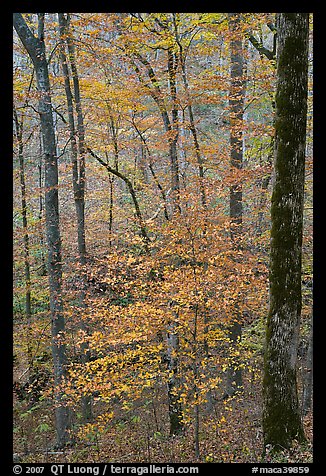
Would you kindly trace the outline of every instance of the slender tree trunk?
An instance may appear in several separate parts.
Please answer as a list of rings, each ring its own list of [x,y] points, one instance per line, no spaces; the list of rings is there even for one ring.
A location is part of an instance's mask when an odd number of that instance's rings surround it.
[[[60,41],[61,41],[60,54],[61,67],[63,72],[65,89],[67,104],[71,146],[71,157],[73,181],[73,186],[77,223],[77,231],[79,260],[81,265],[80,274],[81,287],[79,295],[79,310],[81,315],[86,315],[86,272],[85,268],[86,262],[85,221],[84,211],[85,209],[85,155],[84,136],[85,136],[79,86],[79,79],[76,65],[73,45],[69,29],[69,23],[62,13],[58,13]],[[92,400],[90,396],[83,396],[81,402],[84,422],[88,422],[92,420]],[[82,345],[80,360],[84,363],[89,362],[89,351],[87,343]],[[72,94],[68,64],[65,48],[67,42],[73,79],[74,95]],[[88,332],[87,326],[81,316],[79,324],[84,331]],[[74,109],[74,102],[77,116],[77,131],[75,126]],[[78,135],[78,143],[76,138]]]
[[[170,124],[170,130],[169,143],[171,167],[171,184],[173,207],[173,214],[178,211],[180,212],[180,188],[179,169],[177,149],[177,145],[179,133],[178,115],[176,81],[176,72],[178,60],[176,54],[170,49],[168,49],[168,69],[170,89],[170,93],[172,101],[172,113],[171,111],[172,121]]]
[[[107,105],[110,122],[108,124],[108,135],[109,139],[112,139],[114,150],[114,167],[116,171],[119,171],[119,158],[118,135],[117,127],[115,124],[114,119],[111,108],[108,100]],[[109,235],[109,246],[111,249],[112,245],[113,220],[114,188],[114,176],[111,174],[109,174]],[[106,160],[108,164],[109,161],[107,152],[105,150]],[[109,86],[109,81],[107,81],[107,86]]]
[[[171,321],[167,330],[167,355],[169,376],[168,383],[169,419],[170,417],[170,436],[182,434],[184,428],[182,420],[182,406],[179,397],[180,392],[179,388],[179,365],[178,361],[179,351],[179,339],[176,321]]]
[[[111,174],[109,177],[110,188],[109,193],[109,243],[110,249],[112,246],[112,241],[113,223],[113,205],[114,201],[113,196],[114,182],[114,178]]]
[[[242,41],[242,37],[239,31],[240,26],[239,24],[240,20],[238,14],[229,14],[229,28],[232,35],[230,43],[231,56],[230,59],[230,73],[231,77],[229,105],[231,130],[230,135],[230,151],[231,159],[230,164],[231,168],[234,172],[241,171],[243,167],[243,124],[244,102],[244,83],[243,79],[244,69]],[[235,184],[230,187],[230,208],[231,230],[231,237],[235,243],[241,235],[242,229],[242,217],[243,211],[241,178],[237,178]]]
[[[173,206],[172,210],[172,214],[181,213],[180,200],[180,188],[179,169],[177,149],[177,145],[179,134],[177,99],[176,78],[176,74],[178,58],[175,52],[170,47],[168,50],[168,72],[170,89],[170,93],[172,101],[172,106],[169,142],[171,166],[171,179],[172,201]],[[179,338],[176,322],[171,322],[170,327],[168,331],[167,348],[169,364],[169,370],[172,366],[173,372],[173,376],[169,383],[169,403],[170,425],[170,436],[184,432],[184,426],[182,420],[182,406],[179,400],[179,392],[173,390],[178,387],[180,381],[179,358],[180,351],[179,346]]]
[[[118,136],[118,128],[114,121],[113,114],[112,116],[111,108],[108,106],[110,118],[110,123],[109,128],[111,131],[112,140],[114,149],[114,166],[117,171],[119,170],[119,157]]]
[[[139,150],[140,148],[140,155],[139,166],[141,173],[143,182],[146,184],[149,184],[149,180],[148,173],[146,165],[146,149],[145,145],[141,142],[140,145]]]
[[[23,118],[20,122],[19,120],[15,106],[14,107],[14,119],[16,130],[16,135],[18,142],[18,154],[20,175],[21,197],[21,203],[23,227],[24,255],[25,279],[25,309],[28,331],[27,349],[29,372],[31,372],[33,362],[30,338],[31,332],[31,320],[32,316],[31,299],[31,284],[30,261],[30,252],[28,228],[27,211],[26,186],[25,177],[25,164],[24,155],[23,132]]]
[[[263,226],[264,222],[264,215],[265,215],[264,211],[268,197],[267,191],[272,177],[271,172],[267,172],[264,176],[260,181],[260,195],[258,205],[258,212],[256,230],[256,235],[260,237],[264,230],[265,231]],[[272,138],[271,145],[271,151],[272,152],[268,153],[266,164],[271,167],[272,161],[274,138]],[[261,160],[261,166],[263,165]]]
[[[309,340],[305,366],[304,371],[303,393],[302,404],[302,415],[305,416],[308,414],[312,406],[313,382],[313,317],[311,321]]]
[[[267,323],[264,363],[263,393],[264,399],[263,422],[264,439],[265,445],[271,444],[276,452],[283,447],[289,447],[294,439],[303,440],[304,434],[298,402],[297,383],[297,355],[302,302],[301,287],[302,241],[305,164],[308,69],[309,13],[278,13],[277,18],[277,77],[275,131],[275,178],[272,197],[271,214],[272,225],[271,232],[270,281],[270,305]]]
[[[43,158],[42,138],[41,129],[39,135],[39,151],[38,174],[39,198],[39,209],[38,218],[40,226],[39,238],[41,253],[41,261],[40,272],[41,276],[45,276],[47,273],[47,268],[44,249],[44,233],[42,224],[43,216],[44,203],[43,190],[43,163],[42,156]]]
[[[241,173],[243,166],[243,124],[244,102],[244,75],[243,42],[242,35],[240,31],[240,18],[239,14],[229,13],[229,30],[231,34],[230,47],[230,71],[231,79],[229,104],[231,129],[230,134],[230,151],[231,159],[230,164],[232,171]],[[241,239],[242,231],[242,220],[243,210],[241,177],[238,177],[230,188],[230,231],[234,249],[237,250],[240,246],[239,240]],[[242,374],[238,359],[231,357],[231,361],[227,373],[227,394],[230,396],[242,386]],[[240,313],[234,308],[235,315],[229,327],[230,351],[236,350],[241,338],[242,329],[240,321],[241,317]]]
[[[109,174],[109,224],[108,222],[109,228],[109,245],[110,249],[112,246],[113,235],[112,237],[113,230],[113,220],[114,190],[114,176],[111,174]],[[105,150],[106,160],[108,164],[109,159],[108,154]],[[117,163],[116,165],[116,171],[117,169]]]
[[[77,115],[78,150],[79,151],[78,160],[78,170],[79,174],[78,187],[78,199],[77,203],[78,209],[78,215],[80,218],[78,235],[80,235],[80,257],[82,266],[86,264],[86,251],[85,228],[85,200],[86,178],[85,158],[86,156],[85,131],[79,82],[79,78],[75,56],[75,49],[73,39],[70,30],[70,15],[67,13],[67,43],[70,63],[72,74],[74,93],[75,106]]]
[[[58,13],[59,25],[59,31],[61,44],[60,51],[60,60],[64,78],[64,82],[68,111],[68,117],[71,145],[71,157],[73,177],[73,187],[77,221],[77,228],[79,256],[82,266],[86,263],[85,221],[84,213],[85,205],[85,135],[79,85],[79,78],[77,68],[75,62],[75,56],[74,49],[69,29],[69,24],[63,13]],[[72,73],[74,93],[73,95],[70,84],[70,76],[68,66],[68,59],[65,52],[65,47],[66,43],[68,47],[69,57]],[[74,109],[75,104],[77,119],[77,128],[75,124]]]
[[[60,60],[63,73],[68,113],[68,119],[70,135],[72,172],[73,180],[73,189],[77,220],[78,247],[80,260],[84,265],[86,250],[85,241],[84,218],[83,189],[81,185],[81,179],[79,175],[78,158],[77,132],[75,127],[74,110],[73,96],[70,85],[70,78],[67,59],[65,51],[65,46],[67,35],[66,21],[63,14],[59,12],[58,16],[59,22],[59,29],[61,45],[60,46]]]
[[[65,332],[65,322],[63,312],[62,287],[62,273],[61,240],[59,224],[58,177],[57,155],[52,111],[51,94],[47,62],[45,53],[44,36],[44,14],[39,14],[38,30],[39,34],[37,39],[33,34],[20,13],[13,13],[14,26],[17,33],[33,62],[35,69],[38,89],[40,94],[38,107],[40,115],[44,155],[45,159],[45,197],[46,231],[48,251],[48,267],[51,317],[52,321],[52,350],[54,370],[55,401],[56,405],[55,413],[56,419],[57,445],[60,447],[64,446],[68,439],[69,417],[69,412],[62,399],[63,395],[59,387],[66,372],[66,351],[65,344],[60,343],[60,338]]]
[[[200,194],[202,207],[206,210],[207,204],[206,193],[205,189],[204,180],[204,173],[203,160],[198,139],[197,131],[194,118],[191,98],[187,76],[186,65],[186,60],[185,55],[183,51],[183,47],[179,37],[176,15],[178,14],[173,13],[173,19],[175,34],[176,41],[178,45],[179,49],[179,57],[181,69],[181,74],[184,87],[184,90],[186,94],[190,130],[193,138],[193,140],[198,168],[200,184]]]
[[[156,103],[160,111],[162,118],[165,131],[169,134],[169,148],[171,179],[172,217],[181,212],[180,201],[180,189],[179,168],[177,150],[177,145],[179,132],[177,99],[176,80],[176,75],[178,59],[172,48],[168,48],[168,73],[170,93],[172,104],[172,120],[170,121],[165,102],[153,69],[148,61],[138,53],[133,53],[135,57],[147,68],[147,73],[150,83],[145,82],[138,67],[134,64],[134,68],[142,84],[148,89],[149,93]],[[170,379],[168,385],[169,411],[170,421],[170,435],[178,434],[183,431],[182,416],[182,407],[178,400],[178,396],[174,389],[177,387],[179,344],[179,340],[176,328],[176,323],[172,321],[167,328],[167,348],[168,366],[170,373]],[[162,28],[167,30],[167,25],[165,22],[160,24]]]

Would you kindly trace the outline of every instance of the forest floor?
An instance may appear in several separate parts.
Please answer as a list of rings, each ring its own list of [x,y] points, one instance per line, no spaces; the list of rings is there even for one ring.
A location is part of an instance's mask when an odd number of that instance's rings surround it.
[[[24,402],[17,403],[19,414],[25,416],[17,421],[14,427],[14,451],[21,462],[28,463],[58,463],[110,462],[115,463],[216,463],[230,462],[247,463],[308,463],[313,462],[312,451],[312,413],[303,419],[307,441],[303,446],[295,443],[290,450],[285,450],[274,456],[263,455],[263,446],[261,422],[262,401],[259,381],[245,381],[243,392],[229,399],[216,402],[212,412],[202,411],[200,417],[199,444],[200,456],[196,455],[194,441],[194,427],[190,422],[182,436],[168,437],[168,427],[166,402],[157,403],[154,420],[152,411],[144,411],[144,407],[130,417],[117,419],[103,432],[97,434],[87,441],[77,439],[75,443],[63,451],[53,451],[51,443],[54,439],[51,410],[43,401],[32,409],[23,411]]]

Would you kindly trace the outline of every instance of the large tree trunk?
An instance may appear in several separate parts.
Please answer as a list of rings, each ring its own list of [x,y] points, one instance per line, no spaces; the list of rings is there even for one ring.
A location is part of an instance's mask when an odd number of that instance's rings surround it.
[[[270,299],[269,315],[267,323],[263,388],[264,401],[263,420],[264,442],[273,446],[275,450],[290,446],[293,439],[304,440],[304,435],[298,402],[297,385],[297,354],[302,301],[301,296],[301,270],[305,160],[308,69],[308,49],[309,15],[305,13],[279,13],[277,17],[277,75],[275,137],[275,178],[272,197],[271,212]]]
[[[62,392],[58,389],[65,374],[66,360],[65,344],[60,343],[60,337],[65,331],[65,322],[63,312],[62,289],[62,274],[61,241],[59,222],[58,184],[58,172],[55,135],[52,112],[51,95],[48,68],[45,52],[44,37],[44,14],[39,14],[38,39],[34,36],[20,13],[13,13],[14,26],[17,33],[28,53],[34,65],[39,93],[39,109],[41,124],[44,158],[45,156],[45,198],[46,232],[48,252],[48,268],[51,316],[52,320],[52,350],[54,370],[54,382],[56,406],[55,412],[56,420],[57,444],[60,448],[68,441],[69,411],[62,401]]]

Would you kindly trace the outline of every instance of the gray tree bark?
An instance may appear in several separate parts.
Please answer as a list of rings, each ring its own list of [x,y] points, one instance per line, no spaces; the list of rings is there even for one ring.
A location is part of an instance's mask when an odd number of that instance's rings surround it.
[[[171,135],[169,139],[171,167],[171,181],[172,197],[174,205],[173,214],[181,211],[180,206],[180,188],[179,167],[177,150],[177,146],[179,134],[178,115],[176,80],[176,72],[178,65],[178,56],[174,53],[172,48],[168,48],[168,69],[170,92],[172,103],[172,109],[171,114],[172,120],[170,124],[170,129]]]
[[[39,152],[38,173],[38,178],[39,194],[38,198],[39,203],[38,218],[40,231],[39,234],[39,239],[41,254],[41,264],[39,267],[41,276],[45,276],[47,273],[47,268],[45,254],[45,246],[44,231],[41,225],[43,218],[44,205],[43,180],[43,154],[42,137],[41,126],[38,134],[39,136]]]
[[[70,29],[70,13],[67,14],[66,26],[67,42],[69,58],[72,74],[75,107],[77,115],[78,155],[78,190],[76,204],[78,211],[78,230],[79,250],[80,258],[82,265],[86,265],[86,251],[85,228],[85,199],[86,177],[85,159],[86,157],[85,132],[81,98],[80,89],[79,78],[76,61],[75,48],[73,38]]]
[[[60,41],[60,58],[64,79],[64,83],[67,102],[71,147],[71,156],[73,179],[73,187],[77,221],[78,246],[79,256],[82,265],[86,264],[85,220],[84,214],[85,204],[85,161],[84,128],[82,111],[79,88],[79,79],[75,61],[74,49],[73,49],[67,20],[62,13],[58,13]],[[70,76],[68,66],[68,59],[65,50],[66,43],[68,47],[70,63],[72,64],[74,95],[72,92],[70,84]],[[74,103],[77,115],[77,128],[75,124],[74,109]]]
[[[228,17],[229,27],[232,36],[230,42],[230,74],[231,78],[229,103],[230,113],[230,154],[231,158],[230,163],[231,169],[235,171],[241,171],[243,167],[243,125],[244,103],[244,74],[243,41],[242,35],[239,30],[240,26],[240,18],[239,14],[229,13]],[[230,214],[230,227],[231,239],[235,250],[239,248],[239,240],[242,234],[242,220],[243,210],[241,177],[230,188],[229,206]],[[242,387],[242,373],[237,360],[233,358],[228,368],[227,373],[226,391],[227,395],[231,396]],[[237,347],[241,338],[242,330],[240,313],[234,310],[235,315],[230,324],[229,330],[230,346],[231,351]]]
[[[68,21],[62,13],[58,13],[59,31],[61,45],[60,46],[60,60],[63,73],[65,91],[67,103],[69,128],[70,134],[73,187],[75,205],[77,222],[77,233],[78,251],[81,268],[79,272],[81,285],[79,295],[79,313],[86,316],[86,271],[85,273],[86,257],[85,224],[84,210],[85,208],[85,158],[84,135],[84,129],[79,88],[79,79],[75,62],[74,49],[69,56],[72,67],[73,75],[74,95],[72,92],[70,84],[70,77],[67,58],[65,48],[66,42],[69,50],[69,45],[71,41]],[[84,422],[88,422],[92,420],[92,401],[90,396],[82,396],[82,413]],[[83,364],[89,360],[89,350],[87,344],[83,344],[80,358]],[[81,328],[87,332],[87,327],[81,318],[78,324]],[[74,101],[77,117],[77,128],[75,127],[74,106]]]
[[[275,173],[271,209],[270,293],[270,304],[267,325],[264,364],[263,395],[264,399],[263,418],[264,445],[270,444],[276,452],[283,447],[290,447],[293,439],[304,440],[304,434],[298,402],[297,381],[297,354],[302,301],[301,288],[302,237],[303,219],[307,101],[308,73],[308,51],[309,13],[278,13],[277,18],[277,77],[275,131]]]
[[[48,254],[48,268],[51,318],[52,322],[52,351],[54,371],[55,401],[56,405],[55,414],[55,421],[58,447],[64,446],[68,439],[69,417],[69,411],[62,400],[62,391],[58,389],[65,374],[66,360],[66,352],[65,345],[60,342],[60,336],[65,332],[65,322],[63,312],[62,287],[62,273],[61,240],[59,224],[58,179],[58,172],[56,146],[52,111],[51,94],[44,40],[44,14],[38,14],[38,37],[34,36],[20,13],[13,13],[14,28],[34,64],[39,94],[39,109],[41,124],[44,158],[45,156],[45,201],[46,231]]]

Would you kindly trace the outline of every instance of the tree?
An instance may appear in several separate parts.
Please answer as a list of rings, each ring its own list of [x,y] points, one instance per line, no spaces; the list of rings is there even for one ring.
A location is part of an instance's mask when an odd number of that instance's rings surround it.
[[[79,78],[75,58],[75,52],[70,30],[70,16],[66,19],[63,13],[58,13],[59,33],[61,43],[60,54],[60,60],[64,78],[64,82],[67,105],[69,126],[71,145],[71,157],[73,181],[73,187],[77,224],[78,253],[81,267],[80,274],[81,287],[79,295],[79,315],[86,315],[86,269],[85,271],[86,259],[85,224],[85,132],[80,93]],[[92,402],[90,396],[83,396],[82,403],[83,417],[86,422],[92,420]],[[81,346],[81,360],[87,362],[89,358],[89,351],[87,345],[85,344]],[[69,55],[69,60],[72,72],[74,95],[70,86],[70,78],[65,47],[66,42]],[[82,329],[87,333],[87,327],[81,318],[79,318],[79,323]],[[77,129],[75,125],[74,108],[74,103],[77,117]],[[79,139],[77,145],[76,135]]]
[[[13,111],[14,115],[15,133],[18,144],[18,154],[20,173],[21,197],[21,207],[24,236],[24,256],[25,278],[25,310],[27,323],[30,331],[32,313],[31,298],[31,283],[30,260],[30,248],[28,228],[27,211],[26,183],[25,174],[24,142],[23,140],[24,122],[24,114],[19,121],[19,119],[16,106],[14,105]],[[29,337],[27,346],[29,370],[31,370],[33,362],[30,339]],[[32,78],[30,83],[31,85]]]
[[[198,138],[198,132],[195,123],[191,96],[189,88],[189,84],[187,76],[186,61],[186,52],[184,52],[184,48],[180,40],[178,29],[178,25],[180,21],[179,14],[173,13],[173,21],[175,40],[178,46],[179,50],[179,58],[181,70],[182,79],[186,96],[188,113],[189,117],[189,126],[193,139],[197,163],[198,163],[198,170],[200,181],[200,190],[201,202],[204,210],[207,208],[207,202],[205,186],[204,179],[204,170],[203,159]],[[187,46],[189,48],[191,39]]]
[[[149,60],[142,54],[138,51],[131,51],[128,55],[132,63],[139,80],[144,86],[157,105],[161,115],[165,131],[168,135],[171,181],[172,217],[178,216],[181,212],[180,199],[180,180],[177,143],[178,145],[179,131],[177,89],[177,70],[179,61],[179,57],[174,48],[174,41],[170,38],[169,22],[166,14],[154,16],[154,24],[158,30],[153,27],[150,30],[158,39],[164,43],[163,49],[167,54],[168,97],[171,102],[171,118],[169,117],[167,99],[164,95],[161,88],[160,83]],[[172,311],[173,319],[167,324],[167,359],[170,376],[168,380],[169,420],[170,418],[170,436],[182,433],[184,429],[182,418],[182,407],[179,394],[177,390],[180,378],[178,366],[179,343],[179,339],[175,317],[177,318],[178,313]],[[136,62],[140,63],[145,70],[146,74],[142,73]],[[172,309],[174,305],[172,300],[170,303]],[[158,51],[161,47],[155,47]]]
[[[86,264],[85,222],[84,215],[85,202],[84,198],[85,194],[85,164],[84,127],[80,96],[79,79],[75,61],[74,49],[70,34],[68,21],[61,12],[58,14],[60,41],[60,58],[63,74],[67,104],[71,146],[71,157],[73,177],[73,187],[75,204],[77,221],[77,229],[79,258],[82,265]],[[67,56],[65,52],[65,47],[66,41],[68,44],[69,58],[71,65],[73,80],[74,96],[70,86],[70,79]],[[77,128],[75,124],[74,109],[74,101],[77,115]]]
[[[271,209],[270,301],[270,305],[267,323],[263,387],[264,402],[263,419],[264,443],[273,446],[276,451],[283,447],[289,447],[294,438],[304,440],[304,435],[298,403],[296,367],[301,309],[301,273],[305,156],[308,76],[308,49],[309,15],[305,13],[279,13],[277,17],[277,78],[275,132],[275,173]]]
[[[179,59],[173,47],[173,42],[170,37],[169,24],[166,14],[154,15],[154,23],[160,30],[153,28],[149,30],[154,33],[158,42],[163,41],[164,45],[162,48],[167,54],[168,92],[168,98],[165,95],[161,87],[161,81],[157,76],[151,63],[140,51],[130,48],[129,44],[125,44],[126,54],[130,60],[137,75],[141,83],[153,99],[157,105],[161,115],[165,131],[168,136],[171,180],[171,191],[172,207],[171,214],[174,215],[181,212],[180,203],[180,178],[177,146],[179,135],[178,110],[177,89],[176,77]],[[169,108],[168,99],[171,103],[171,119],[168,112]],[[154,46],[154,49],[161,50],[160,46]]]
[[[87,150],[100,164],[106,168],[109,173],[114,175],[122,179],[126,185],[131,196],[134,204],[135,210],[135,214],[137,218],[144,246],[145,251],[148,252],[148,246],[150,242],[150,239],[147,233],[145,224],[144,223],[142,215],[134,188],[131,181],[127,177],[117,170],[111,167],[104,161],[98,156],[88,147]]]
[[[39,98],[35,69],[23,44],[14,33],[14,93],[16,113],[14,172],[14,415],[15,452],[31,460],[48,451],[48,443],[55,438],[55,408],[64,405],[69,409],[72,458],[82,454],[84,462],[107,459],[142,462],[158,461],[243,462],[258,460],[263,443],[263,432],[256,433],[257,417],[262,411],[263,342],[268,305],[269,211],[270,194],[273,184],[272,163],[275,140],[274,134],[276,63],[271,54],[274,49],[276,14],[176,13],[45,13],[45,42],[59,179],[58,189],[62,248],[62,277],[60,293],[53,297],[61,300],[65,328],[55,341],[65,344],[64,379],[52,381],[51,337],[48,274],[40,272],[40,231],[46,231],[43,194],[50,189],[43,182],[47,149],[41,143]],[[307,427],[310,423],[312,345],[307,349],[312,286],[311,248],[310,123],[308,119],[303,246],[303,296],[298,357],[298,388],[301,392],[300,411]],[[282,461],[310,462],[309,445],[282,452]],[[22,14],[34,37],[43,37],[43,14]],[[28,378],[28,350],[30,345],[35,370],[46,371],[48,382]],[[30,268],[32,314],[30,327],[26,315],[26,263]],[[29,237],[29,257],[26,261],[24,235]],[[61,452],[51,454],[53,462],[60,461]],[[278,455],[268,458],[269,463],[280,459]],[[26,227],[22,211],[26,207]],[[23,187],[26,205],[22,203]]]
[[[62,400],[62,392],[59,390],[62,378],[65,374],[66,358],[65,345],[60,342],[60,337],[65,329],[65,321],[63,312],[62,289],[62,274],[61,241],[59,222],[58,184],[58,171],[56,145],[52,111],[51,94],[48,67],[46,56],[44,38],[44,14],[38,14],[38,37],[35,37],[20,12],[13,14],[14,28],[33,62],[39,93],[39,110],[42,132],[43,149],[45,160],[45,201],[46,229],[48,256],[48,267],[51,317],[52,323],[52,346],[56,407],[55,413],[56,419],[57,445],[61,447],[67,442],[69,422],[69,412]]]
[[[243,42],[241,31],[240,18],[238,14],[229,13],[229,28],[232,36],[230,42],[230,97],[229,101],[230,113],[230,123],[231,127],[230,136],[230,153],[231,157],[230,164],[233,173],[241,173],[243,166],[243,124],[244,102],[244,81],[243,77],[244,73]],[[230,188],[229,208],[230,212],[230,225],[231,239],[236,250],[240,248],[239,241],[241,237],[243,208],[242,197],[242,183],[241,175],[236,175],[234,182]],[[238,389],[242,386],[242,376],[241,369],[238,362],[230,364],[227,373],[227,394],[231,396]],[[235,348],[241,338],[241,325],[239,312],[231,322],[229,331],[230,337],[231,347]]]

